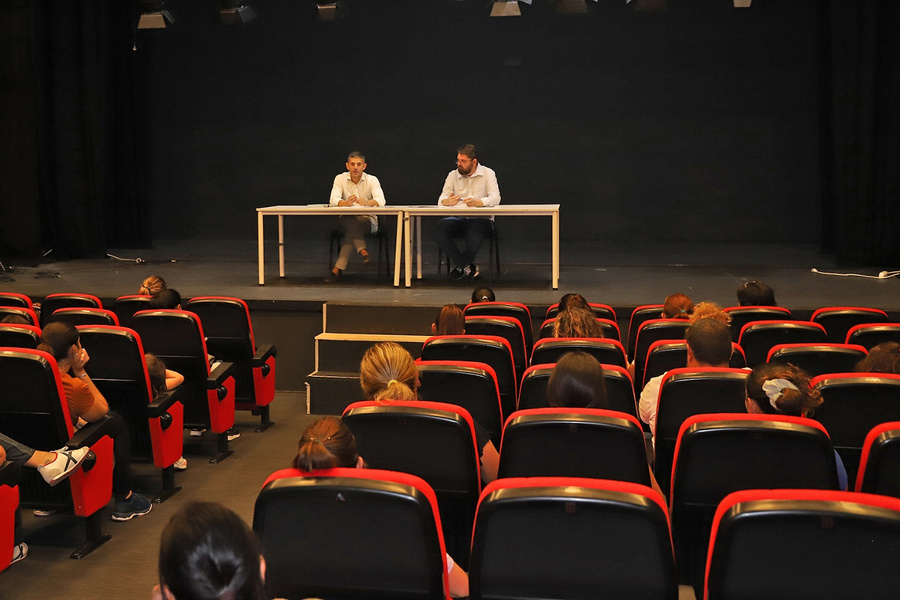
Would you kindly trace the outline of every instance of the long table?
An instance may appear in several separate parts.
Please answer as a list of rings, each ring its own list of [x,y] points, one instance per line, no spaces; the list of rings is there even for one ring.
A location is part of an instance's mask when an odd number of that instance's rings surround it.
[[[257,208],[258,222],[258,284],[265,285],[264,216],[277,216],[278,223],[279,277],[285,277],[284,252],[284,234],[283,217],[288,216],[330,216],[335,217],[343,215],[394,215],[397,220],[397,229],[394,266],[394,287],[400,287],[401,254],[405,261],[405,287],[412,287],[413,239],[415,238],[416,279],[422,279],[421,238],[421,218],[454,216],[468,217],[510,216],[551,217],[551,249],[552,259],[551,282],[554,290],[559,288],[559,204],[541,204],[537,205],[502,205],[494,207],[449,207],[433,205],[415,206],[389,205],[382,207],[343,207],[324,205],[280,205]]]
[[[278,205],[266,207],[257,208],[258,222],[258,285],[265,285],[264,216],[277,216],[278,225],[279,277],[285,277],[284,251],[284,231],[283,220],[285,216],[328,216],[335,217],[347,215],[393,215],[396,219],[396,240],[394,270],[394,287],[400,287],[400,272],[402,245],[401,241],[405,211],[405,206],[363,207],[344,207],[325,205]]]
[[[411,287],[413,236],[415,238],[416,279],[422,279],[421,236],[421,216],[434,216],[445,217],[449,216],[470,217],[506,216],[551,217],[551,242],[552,264],[551,280],[553,290],[559,289],[559,204],[538,204],[534,205],[501,205],[494,207],[469,207],[426,205],[428,206],[405,206],[406,215],[404,219],[405,259],[405,287]]]

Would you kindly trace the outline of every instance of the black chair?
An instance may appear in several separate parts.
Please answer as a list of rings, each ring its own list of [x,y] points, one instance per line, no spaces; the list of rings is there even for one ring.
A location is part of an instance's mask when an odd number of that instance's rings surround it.
[[[690,321],[683,319],[651,319],[644,322],[638,330],[635,344],[634,363],[634,380],[636,385],[641,385],[644,381],[644,370],[650,347],[656,342],[662,340],[679,340],[685,338],[686,331],[690,325]],[[636,388],[636,394],[640,391]]]
[[[888,314],[883,310],[865,307],[834,306],[820,308],[814,311],[810,320],[823,325],[827,333],[828,341],[832,343],[844,343],[850,329],[855,325],[866,324],[887,323],[889,319]]]
[[[481,302],[477,303],[472,303],[466,306],[463,311],[465,316],[498,316],[515,318],[521,325],[525,340],[526,355],[530,356],[532,350],[534,338],[533,333],[533,326],[530,312],[525,304],[514,302]]]
[[[518,377],[510,345],[506,339],[494,336],[459,335],[461,336],[434,336],[427,339],[422,348],[421,360],[427,362],[448,360],[478,362],[490,365],[496,375],[500,393],[503,416],[509,415],[516,410],[517,404]]]
[[[889,421],[900,421],[900,375],[883,374],[844,373],[819,376],[812,379],[810,385],[818,389],[822,396],[823,402],[816,410],[814,418],[823,424],[828,431],[834,446],[844,462],[852,488],[859,464],[866,435],[876,426]]]
[[[644,372],[643,387],[652,378],[660,375],[672,369],[685,367],[687,363],[687,342],[683,340],[660,340],[651,345],[647,357]],[[733,342],[732,346],[733,350],[729,363],[729,368],[746,368],[746,361],[742,350],[739,345]]]
[[[900,550],[900,499],[849,492],[789,489],[785,490],[748,490],[731,494],[719,505],[714,519],[706,574],[705,597],[709,600],[764,598],[776,600],[841,600],[849,598],[885,599],[896,598],[900,583],[900,571],[896,565],[896,557]]]
[[[900,422],[894,421],[878,425],[871,430],[864,441],[858,475],[856,479],[855,491],[867,493],[891,496],[900,498]]]
[[[413,475],[377,470],[343,468],[318,471],[307,477],[279,477],[292,471],[278,472],[269,478],[256,500],[252,527],[266,550],[266,597],[305,598],[309,597],[402,600],[445,600],[449,597],[445,561],[445,548],[434,493],[424,481]]]
[[[126,327],[132,327],[133,315],[138,311],[150,309],[150,304],[152,300],[152,296],[142,295],[125,295],[117,298],[113,306],[113,311],[116,315],[121,326]]]
[[[390,257],[391,236],[385,220],[382,216],[377,216],[378,226],[376,233],[366,232],[365,239],[373,239],[378,241],[377,264],[377,272],[381,274],[383,266],[386,276],[392,273]],[[339,252],[344,236],[343,232],[339,229],[334,229],[330,231],[329,244],[329,258],[328,267],[329,271],[334,265],[334,255]]]
[[[59,321],[64,322],[72,326],[87,325],[101,325],[118,326],[119,322],[117,317],[113,311],[95,308],[61,308],[56,310],[48,318],[47,323]]]
[[[154,502],[163,502],[182,489],[174,484],[174,463],[183,455],[183,407],[179,401],[178,390],[160,393],[155,399],[152,392],[141,340],[132,329],[110,326],[79,326],[80,341],[91,357],[90,366],[91,379],[103,395],[111,409],[120,415],[128,428],[132,461],[151,462],[162,471],[162,491],[154,497]]]
[[[767,362],[789,363],[801,369],[811,376],[815,376],[832,373],[852,372],[856,370],[857,363],[866,357],[867,351],[863,346],[838,343],[826,343],[824,344],[780,344],[771,348],[767,358]]]
[[[636,307],[632,312],[629,323],[628,334],[627,356],[629,361],[633,363],[637,334],[638,330],[643,323],[649,320],[662,318],[661,317],[664,306],[663,304],[650,304]]]
[[[748,366],[752,367],[765,362],[772,347],[781,344],[814,343],[825,343],[827,338],[826,330],[821,325],[807,321],[788,321],[769,320],[765,321],[752,321],[744,325],[740,332],[739,344],[744,351]]]
[[[85,521],[85,541],[72,553],[71,558],[82,558],[109,540],[111,536],[102,534],[101,510],[109,503],[112,496],[113,440],[108,434],[107,417],[83,427],[76,432],[72,425],[56,361],[48,354],[34,349],[0,349],[0,381],[5,382],[0,391],[0,431],[21,443],[36,449],[49,451],[64,447],[72,448],[91,447],[91,452],[80,467],[67,479],[54,487],[48,486],[36,469],[23,469],[19,484],[21,507],[69,512]]]
[[[0,347],[8,347],[36,349],[40,341],[41,330],[36,326],[32,325],[22,325],[7,323],[0,323]]]
[[[498,478],[515,477],[581,477],[622,481],[650,485],[649,471],[642,427],[635,417],[616,411],[576,408],[540,408],[516,411],[505,425],[499,463]]]
[[[57,310],[61,308],[103,308],[102,303],[98,297],[89,294],[71,293],[59,293],[46,296],[41,304],[40,319],[40,325],[42,329],[50,320],[51,315]]]
[[[8,461],[0,465],[0,548],[13,548],[15,543],[15,525],[19,502],[19,490],[18,486],[21,470],[18,464]],[[11,564],[12,553],[0,554],[0,573]]]
[[[4,292],[5,293],[0,293],[0,306],[11,307],[26,308],[33,311],[33,304],[31,298],[25,294]]]
[[[623,412],[637,419],[637,411],[632,380],[630,375],[626,369],[617,365],[602,364],[607,392],[607,401],[609,410]],[[546,391],[548,382],[554,367],[551,363],[530,366],[524,375],[520,386],[518,410],[522,410],[549,407]]]
[[[770,306],[733,306],[723,309],[732,319],[730,324],[733,342],[738,342],[741,331],[744,325],[750,322],[774,320],[781,321],[792,319],[792,314],[790,310],[784,307]]]
[[[204,333],[198,316],[191,312],[176,310],[139,311],[134,316],[133,324],[142,341],[145,351],[155,354],[170,369],[184,375],[184,382],[179,390],[184,408],[184,428],[207,429],[217,434],[217,454],[209,461],[216,464],[234,453],[228,446],[227,431],[234,426],[235,394],[235,383],[232,374],[232,364],[227,362],[218,363],[210,368]]]
[[[857,344],[863,346],[868,350],[877,345],[886,342],[895,342],[900,343],[900,323],[883,323],[879,324],[866,324],[853,326],[848,332],[845,342],[849,344]]]
[[[676,442],[682,423],[692,415],[716,413],[737,413],[745,411],[747,371],[738,369],[705,367],[675,369],[668,372],[661,383],[657,407],[654,471],[663,494],[668,494]]]
[[[678,593],[669,524],[664,499],[649,487],[628,482],[561,477],[500,479],[487,485],[480,499],[472,540],[472,556],[469,577],[470,597],[474,599],[544,599],[631,598],[676,600]]]
[[[427,401],[455,404],[466,409],[475,421],[486,429],[495,445],[499,448],[502,432],[503,423],[508,415],[503,415],[498,383],[493,369],[488,364],[463,361],[421,361],[417,361],[419,384],[419,395]]]
[[[544,338],[536,341],[532,353],[530,364],[549,364],[556,363],[560,357],[566,353],[574,351],[582,351],[591,355],[602,364],[608,364],[627,367],[624,347],[619,341],[605,338]]]
[[[262,432],[272,425],[269,406],[275,397],[276,361],[277,350],[274,344],[256,344],[248,306],[242,299],[231,297],[210,296],[192,298],[184,307],[200,317],[208,351],[218,360],[232,363],[235,383],[235,408],[260,414],[260,425],[256,428],[256,432]]]
[[[497,336],[506,339],[509,343],[512,352],[517,375],[523,374],[528,365],[529,355],[526,350],[526,345],[522,327],[518,319],[512,317],[476,316],[465,316],[465,330],[467,334],[479,336]]]
[[[481,490],[480,464],[474,425],[470,415],[464,408],[451,404],[431,402],[359,402],[348,405],[341,417],[356,437],[358,451],[370,467],[413,474],[426,480],[438,498],[448,552],[462,565],[467,565],[475,505]]]
[[[489,271],[489,280],[493,281],[496,272],[496,277],[499,278],[501,273],[500,266],[500,240],[498,231],[495,220],[493,220],[490,234],[487,239],[489,247],[489,257],[488,261]],[[444,262],[444,254],[442,248],[438,247],[437,274],[440,275],[441,271],[441,266]],[[448,258],[446,261],[446,272],[449,274],[452,268],[451,262]],[[461,240],[464,238],[453,236],[457,240]]]
[[[26,321],[28,325],[38,326],[39,319],[34,310],[20,307],[0,306],[0,319],[10,316],[20,317]]]
[[[839,490],[834,451],[824,427],[810,419],[777,415],[741,414],[696,415],[688,418],[680,428],[674,459],[670,499],[673,539],[681,583],[691,583],[699,596],[702,588],[710,530],[717,505],[731,492],[747,489],[799,488]]]

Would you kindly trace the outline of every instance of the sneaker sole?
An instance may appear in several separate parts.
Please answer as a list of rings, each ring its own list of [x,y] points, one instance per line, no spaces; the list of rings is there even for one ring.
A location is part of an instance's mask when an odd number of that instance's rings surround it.
[[[69,471],[62,473],[55,478],[50,480],[48,483],[51,487],[55,486],[69,477],[73,474],[84,461],[90,453],[90,451],[83,455]]]
[[[130,513],[126,516],[117,515],[115,513],[111,515],[111,519],[114,521],[122,522],[131,520],[133,518],[143,516],[151,512],[152,508],[152,503],[149,508],[144,512],[138,512]]]

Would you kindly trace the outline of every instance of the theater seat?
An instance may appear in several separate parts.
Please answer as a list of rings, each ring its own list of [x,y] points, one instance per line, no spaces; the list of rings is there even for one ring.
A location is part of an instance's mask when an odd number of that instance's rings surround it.
[[[0,465],[0,548],[5,550],[0,554],[0,573],[10,565],[12,554],[5,549],[13,548],[15,541],[15,524],[19,503],[19,491],[18,484],[20,477],[20,466],[8,461]]]
[[[900,421],[893,421],[880,424],[872,429],[868,434],[863,444],[861,461],[854,491],[892,496],[900,499]]]
[[[8,347],[36,349],[40,341],[41,330],[36,326],[32,325],[22,325],[7,323],[0,323],[0,347]]]
[[[41,329],[50,321],[50,316],[57,310],[61,308],[103,308],[102,303],[98,297],[90,294],[72,293],[57,293],[46,296],[41,304],[40,321]]]

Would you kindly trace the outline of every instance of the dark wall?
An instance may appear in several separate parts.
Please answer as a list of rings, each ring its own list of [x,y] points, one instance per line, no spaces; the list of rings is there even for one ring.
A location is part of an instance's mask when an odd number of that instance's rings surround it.
[[[138,31],[136,54],[148,148],[148,188],[155,238],[255,238],[254,208],[273,204],[325,202],[333,175],[342,170],[347,151],[358,148],[367,154],[370,172],[381,178],[389,203],[434,203],[460,143],[471,141],[480,147],[483,162],[497,171],[504,203],[561,202],[563,239],[694,240],[819,241],[821,226],[819,147],[819,9],[813,0],[755,0],[751,9],[732,9],[730,0],[675,1],[666,13],[639,13],[623,2],[589,2],[593,12],[586,16],[556,16],[543,0],[522,7],[523,18],[491,19],[484,0],[346,0],[348,18],[338,23],[316,22],[313,1],[248,0],[259,16],[241,28],[218,25],[216,0],[166,0],[178,22],[166,31]],[[545,232],[543,223],[516,223],[518,229]]]

